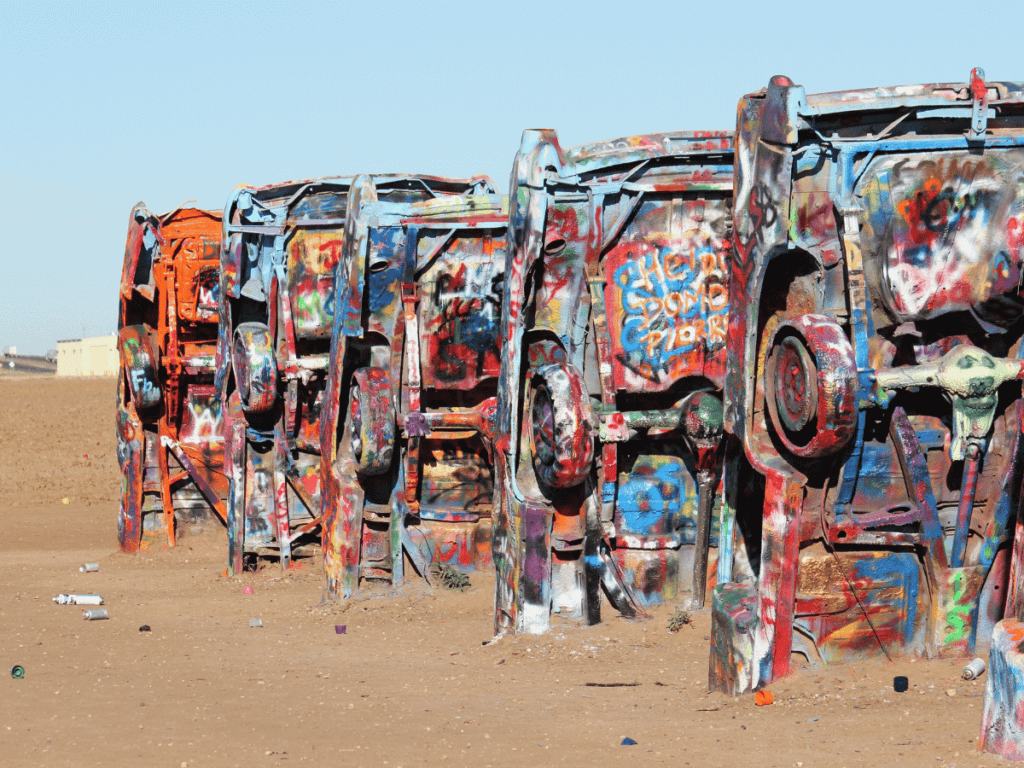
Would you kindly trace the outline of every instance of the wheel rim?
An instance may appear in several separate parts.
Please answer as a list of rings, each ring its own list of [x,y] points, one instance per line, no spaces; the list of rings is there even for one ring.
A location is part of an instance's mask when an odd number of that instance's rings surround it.
[[[773,434],[780,441],[784,458],[817,458],[835,454],[849,444],[858,427],[857,368],[852,347],[842,328],[828,315],[811,313],[784,321],[767,334],[768,355],[763,368],[763,390],[767,421]]]
[[[363,450],[362,435],[362,423],[360,401],[361,393],[357,384],[353,384],[350,393],[350,403],[349,407],[350,415],[350,432],[351,444],[353,456],[358,463],[361,459]]]
[[[545,466],[553,465],[555,458],[555,444],[554,415],[551,394],[546,386],[541,385],[535,391],[531,413],[531,420],[537,460]]]
[[[776,348],[774,369],[775,385],[775,399],[780,420],[787,429],[793,432],[800,432],[813,422],[817,413],[818,395],[817,368],[813,358],[801,341],[790,335],[782,340]]]
[[[248,403],[250,398],[250,392],[248,372],[249,366],[248,352],[243,341],[239,336],[235,340],[234,360],[236,387],[239,393],[239,396],[243,403]]]

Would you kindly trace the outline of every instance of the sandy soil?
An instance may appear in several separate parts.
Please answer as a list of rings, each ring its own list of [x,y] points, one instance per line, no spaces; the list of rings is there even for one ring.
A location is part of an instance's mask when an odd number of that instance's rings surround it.
[[[669,607],[645,621],[608,620],[594,628],[563,626],[542,637],[508,637],[485,647],[491,636],[492,574],[476,574],[468,591],[458,594],[411,583],[399,590],[367,588],[356,600],[321,607],[320,571],[316,561],[286,575],[274,566],[238,579],[223,577],[227,546],[221,531],[184,539],[180,546],[128,557],[115,551],[118,475],[115,456],[113,380],[0,380],[0,765],[13,766],[265,766],[294,764],[364,766],[674,765],[711,766],[994,766],[1003,761],[976,751],[984,683],[960,681],[961,662],[870,661],[824,668],[806,668],[772,687],[776,704],[757,708],[752,698],[707,693],[709,616],[701,615],[675,635],[667,631]],[[60,592],[100,593],[111,620],[85,623],[77,606],[56,606],[50,599]],[[908,675],[910,692],[893,693],[892,677]],[[12,679],[7,672],[16,663],[26,668],[24,679]],[[78,565],[98,561],[99,573],[82,574]],[[250,617],[262,618],[262,629],[249,628]]]

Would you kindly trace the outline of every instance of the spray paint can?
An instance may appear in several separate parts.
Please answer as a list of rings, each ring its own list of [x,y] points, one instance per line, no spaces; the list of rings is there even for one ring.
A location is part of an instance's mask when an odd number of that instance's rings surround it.
[[[973,680],[979,678],[984,672],[986,668],[986,661],[979,657],[974,659],[964,667],[962,674],[963,680]]]
[[[99,569],[98,563],[86,563],[81,565],[79,569],[82,573],[89,572],[97,572]]]
[[[98,595],[87,595],[65,594],[61,594],[54,597],[53,601],[60,605],[67,605],[71,604],[82,605],[101,605],[105,602],[102,597]]]
[[[110,618],[106,609],[88,609],[83,611],[83,619],[87,621],[102,620]]]

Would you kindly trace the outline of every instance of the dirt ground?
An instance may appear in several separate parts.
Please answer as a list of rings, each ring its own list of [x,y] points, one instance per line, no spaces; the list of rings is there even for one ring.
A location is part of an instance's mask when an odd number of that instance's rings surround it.
[[[558,626],[544,637],[506,637],[491,646],[493,574],[475,574],[467,592],[448,592],[413,581],[400,589],[366,588],[356,600],[323,606],[318,562],[285,574],[273,566],[241,578],[225,578],[226,540],[221,530],[181,540],[178,547],[126,557],[115,550],[119,480],[115,449],[113,380],[5,379],[0,384],[0,764],[7,766],[266,766],[295,764],[359,766],[684,765],[701,766],[994,766],[1003,761],[976,751],[984,683],[960,680],[961,662],[868,661],[825,668],[807,667],[771,687],[776,703],[758,708],[752,698],[707,693],[709,615],[705,612],[675,635],[666,631],[671,608],[662,608],[649,620],[629,622],[612,616],[595,627]],[[50,598],[61,592],[102,594],[111,619],[84,623],[80,606],[56,606]],[[892,692],[893,675],[908,675],[911,689],[902,695]],[[24,679],[14,679],[6,672],[15,664],[25,667]],[[98,573],[79,573],[82,562],[99,562]],[[249,628],[251,617],[262,618],[263,628]]]

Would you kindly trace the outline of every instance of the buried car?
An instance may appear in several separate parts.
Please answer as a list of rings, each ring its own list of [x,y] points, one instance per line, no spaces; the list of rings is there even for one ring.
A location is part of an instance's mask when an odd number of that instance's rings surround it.
[[[499,370],[498,326],[505,261],[507,197],[494,194],[490,181],[482,177],[461,183],[466,194],[434,196],[411,202],[390,198],[366,176],[352,184],[345,244],[335,273],[338,296],[321,427],[326,597],[350,597],[364,578],[398,583],[403,577],[405,554],[427,580],[433,567],[468,571],[490,563],[493,416]]]
[[[725,424],[741,446],[727,461],[728,496],[741,537],[731,576],[714,591],[710,686],[733,694],[756,689],[788,673],[793,653],[818,663],[873,654],[964,655],[987,640],[1005,595],[1007,520],[1015,519],[1020,490],[1022,250],[1024,239],[1024,91],[1019,83],[989,82],[975,69],[968,83],[923,85],[810,95],[784,76],[739,103],[736,149],[735,250],[731,282]]]
[[[163,539],[173,546],[179,532],[209,523],[215,514],[223,520],[227,481],[223,471],[224,452],[223,421],[213,385],[214,361],[218,319],[218,277],[221,214],[183,206],[163,216],[153,216],[141,202],[132,209],[121,281],[118,342],[120,364],[117,389],[117,434],[122,483],[117,535],[121,551],[132,552]]]
[[[224,409],[230,491],[227,504],[230,569],[239,573],[247,556],[279,556],[282,567],[290,565],[294,549],[312,540],[321,519],[320,420],[330,359],[336,302],[335,274],[352,229],[350,191],[369,186],[380,199],[410,201],[464,192],[477,182],[405,175],[381,175],[369,177],[337,177],[285,183],[258,188],[237,187],[225,207],[222,255],[221,325],[217,353],[217,385]],[[358,314],[362,305],[347,292],[345,283],[340,307],[353,300]],[[368,273],[360,266],[358,273],[344,274],[362,284]]]
[[[580,622],[599,622],[602,585],[620,612],[633,616],[650,603],[673,599],[689,588],[702,603],[720,479],[721,389],[724,379],[729,262],[731,257],[732,133],[671,133],[637,136],[562,150],[554,130],[526,130],[514,166],[510,199],[509,249],[502,323],[502,362],[496,454],[498,493],[493,539],[496,570],[495,632],[544,632],[553,613]]]

